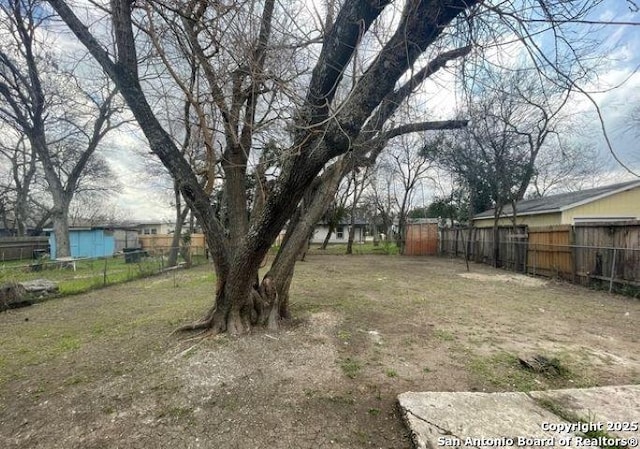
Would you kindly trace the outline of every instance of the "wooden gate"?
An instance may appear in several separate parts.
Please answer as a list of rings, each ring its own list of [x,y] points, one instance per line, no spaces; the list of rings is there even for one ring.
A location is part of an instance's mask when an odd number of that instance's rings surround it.
[[[532,227],[528,228],[528,249],[527,262],[528,272],[535,275],[542,275],[552,277],[561,277],[567,279],[571,279],[574,273],[572,251],[572,227],[569,225],[560,225],[556,226]]]
[[[436,255],[438,252],[438,223],[416,223],[406,225],[406,232],[405,255],[415,256],[424,255]]]

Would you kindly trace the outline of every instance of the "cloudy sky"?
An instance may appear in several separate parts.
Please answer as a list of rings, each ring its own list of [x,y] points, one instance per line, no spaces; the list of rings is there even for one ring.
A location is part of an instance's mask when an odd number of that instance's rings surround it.
[[[592,97],[600,108],[607,133],[610,138],[613,149],[619,159],[636,173],[640,175],[640,146],[637,142],[640,137],[640,123],[632,123],[631,118],[633,108],[640,108],[640,51],[640,26],[624,25],[603,26],[599,34],[602,38],[602,48],[608,56],[599,69],[599,79],[585,89],[593,92]],[[620,1],[616,2],[605,2],[593,15],[596,20],[640,23],[640,14],[631,10],[627,2]],[[577,98],[576,108],[583,108],[594,116],[595,108],[587,98]],[[612,159],[602,132],[598,132],[596,137],[602,154]],[[615,171],[621,173],[625,171],[614,165]],[[594,119],[594,130],[601,125]]]
[[[590,98],[582,94],[573,96],[569,109],[584,114],[588,117],[590,137],[596,146],[609,174],[603,182],[615,181],[632,176],[614,162],[607,145],[594,102],[600,109],[606,131],[616,156],[629,168],[640,174],[640,146],[636,144],[640,136],[640,124],[630,123],[631,109],[640,105],[640,75],[638,71],[640,64],[640,27],[631,25],[604,25],[595,30],[590,24],[576,25],[576,34],[582,32],[599,42],[597,52],[607,56],[597,66],[598,77],[581,86],[589,94]],[[121,182],[123,190],[114,200],[127,218],[141,220],[171,220],[174,214],[170,204],[173,197],[167,189],[170,184],[167,180],[149,174],[154,156],[149,154],[144,137],[132,126],[109,138],[109,148],[104,153]],[[626,2],[621,0],[606,1],[593,11],[588,19],[605,22],[640,22],[639,14],[631,10]],[[456,106],[455,93],[449,88],[446,80],[440,78],[431,93],[428,103],[431,111],[439,111],[442,119]],[[433,197],[433,192],[426,191],[424,195],[428,198]]]

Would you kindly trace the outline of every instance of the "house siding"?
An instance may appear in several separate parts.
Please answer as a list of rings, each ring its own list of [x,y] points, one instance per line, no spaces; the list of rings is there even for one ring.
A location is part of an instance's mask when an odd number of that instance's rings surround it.
[[[173,233],[175,228],[175,224],[171,223],[142,223],[137,226],[138,233],[142,235],[164,235]]]
[[[319,244],[323,243],[328,231],[328,226],[317,225],[315,229],[311,241],[312,243]],[[329,243],[348,243],[348,226],[344,225],[342,227],[343,229],[342,238],[338,238],[337,232],[333,232],[329,241]],[[355,228],[354,242],[364,242],[363,229],[364,228],[358,227]]]
[[[517,225],[527,225],[531,227],[560,225],[565,224],[572,225],[576,219],[614,219],[618,218],[633,219],[640,219],[640,186],[618,193],[588,203],[576,206],[561,212],[517,216]],[[494,223],[492,217],[474,220],[474,226],[481,228],[492,227]],[[499,226],[512,226],[511,218],[503,217],[498,222]]]
[[[615,218],[622,217],[636,219],[640,219],[640,187],[623,192],[586,204],[567,210],[562,213],[562,224],[573,224],[575,218]]]
[[[562,215],[559,211],[555,213],[533,215],[517,216],[517,225],[540,226],[549,226],[562,224]],[[477,219],[473,221],[475,227],[482,228],[493,227],[494,223],[494,219],[492,218],[481,219]],[[501,226],[512,226],[513,224],[511,218],[504,217],[499,220],[498,225]]]

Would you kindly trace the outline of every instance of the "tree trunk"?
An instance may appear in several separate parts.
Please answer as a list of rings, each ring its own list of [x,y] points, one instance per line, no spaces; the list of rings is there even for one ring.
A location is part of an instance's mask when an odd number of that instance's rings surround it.
[[[179,241],[179,252],[186,264],[186,267],[189,268],[192,266],[191,247],[191,238],[192,234],[190,230],[189,232],[185,234],[180,236]]]
[[[339,186],[342,175],[343,160],[339,160],[323,174],[323,180],[316,189],[311,188],[305,200],[306,208],[294,217],[288,227],[282,244],[272,264],[268,274],[275,282],[279,300],[279,313],[282,318],[290,318],[290,313],[288,308],[289,300],[289,290],[293,276],[297,257],[305,248],[313,232],[315,226],[331,203]]]
[[[374,248],[375,247],[379,246],[379,234],[377,225],[374,220],[372,224],[373,244]]]
[[[223,164],[225,175],[224,204],[225,204],[229,222],[229,241],[231,242],[232,252],[238,246],[248,230],[248,218],[246,193],[247,189],[246,171],[244,158],[234,155],[232,160]],[[234,149],[234,153],[242,153],[242,150]]]
[[[172,239],[171,246],[169,250],[167,262],[167,267],[173,267],[177,265],[177,263],[180,247],[180,243],[182,231],[182,223],[177,220]],[[180,216],[183,214],[179,214],[179,218]]]
[[[493,232],[492,230],[493,236],[493,267],[498,269],[499,265],[499,229],[498,225],[499,223],[499,218],[500,212],[494,217]]]
[[[328,231],[325,237],[321,247],[322,250],[326,250],[327,247],[330,240],[331,236],[335,230],[335,227],[332,221],[331,223],[330,221]]]
[[[218,272],[215,303],[202,321],[184,326],[177,330],[193,330],[202,329],[216,334],[226,332],[232,335],[248,333],[253,325],[266,325],[271,329],[277,329],[279,319],[278,298],[273,279],[267,274],[260,285],[256,285],[259,263],[255,257],[245,253],[247,258],[240,260],[236,257],[227,272]]]
[[[347,245],[346,254],[351,255],[353,251],[353,244],[355,236],[355,219],[354,215],[355,211],[355,206],[352,210],[348,235],[348,241]]]
[[[69,202],[62,200],[62,204],[55,204],[57,202],[54,202],[54,206],[51,216],[53,223],[53,229],[56,245],[56,258],[66,257],[70,257],[71,253],[69,235],[68,214]]]
[[[282,244],[268,272],[263,278],[262,283],[257,283],[259,262],[250,254],[236,253],[228,271],[218,271],[215,305],[209,311],[202,321],[182,327],[177,330],[190,330],[205,329],[215,333],[226,332],[237,334],[248,332],[252,326],[263,325],[270,329],[277,329],[281,319],[290,318],[289,303],[289,291],[297,259],[306,246],[316,223],[322,216],[335,194],[341,178],[341,162],[337,162],[332,168],[325,171],[324,181],[310,187],[305,210],[295,215],[290,222]]]
[[[407,211],[407,207],[409,195],[410,190],[405,190],[399,213],[398,232],[396,244],[399,249],[400,254],[404,254],[405,250],[406,242],[406,233]]]
[[[23,192],[19,191],[16,196],[15,211],[15,226],[17,233],[17,237],[22,237],[26,235],[27,227],[27,199]]]
[[[406,220],[405,215],[401,213],[399,218],[398,225],[398,232],[396,238],[396,246],[398,247],[400,254],[404,254],[405,249],[406,225]]]
[[[188,206],[181,210],[181,203],[179,191],[176,186],[175,194],[176,202],[176,222],[173,236],[168,258],[167,266],[170,267],[176,266],[180,250],[183,224],[189,212]]]

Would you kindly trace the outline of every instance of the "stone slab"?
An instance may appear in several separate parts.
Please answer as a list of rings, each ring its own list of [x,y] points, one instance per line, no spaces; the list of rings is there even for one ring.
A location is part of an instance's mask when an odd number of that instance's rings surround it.
[[[603,429],[606,433],[627,439],[632,438],[640,439],[640,385],[629,385],[625,386],[612,386],[582,389],[573,389],[530,392],[531,398],[550,400],[584,420],[593,423],[602,424]]]
[[[512,447],[577,447],[570,432],[545,430],[545,424],[564,422],[559,418],[538,404],[525,393],[511,392],[507,393],[439,392],[415,393],[410,392],[399,395],[399,404],[412,435],[415,447],[420,449],[450,447],[461,447],[492,448],[497,446]]]
[[[32,293],[54,293],[58,291],[58,283],[45,279],[37,279],[33,280],[20,282],[27,292]]]

